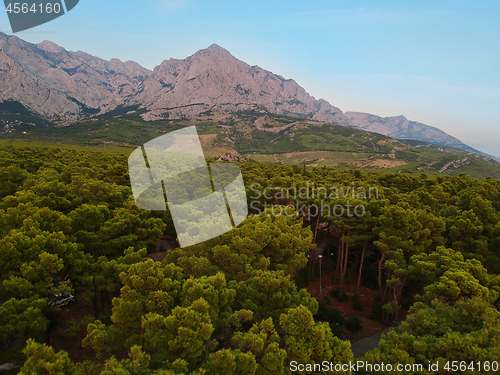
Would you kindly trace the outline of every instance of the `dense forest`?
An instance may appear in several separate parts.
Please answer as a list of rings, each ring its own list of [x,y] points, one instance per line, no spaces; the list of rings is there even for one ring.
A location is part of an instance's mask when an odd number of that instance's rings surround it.
[[[374,364],[421,364],[423,368],[384,373],[411,374],[472,374],[499,373],[497,360],[500,347],[500,181],[491,178],[475,179],[463,174],[457,177],[419,174],[383,173],[297,165],[287,166],[250,161],[236,163],[243,172],[250,214],[240,226],[217,238],[186,248],[173,247],[161,262],[151,258],[161,240],[175,241],[175,231],[168,211],[143,211],[134,204],[126,162],[132,149],[93,148],[2,143],[0,159],[0,363],[15,362],[20,366],[11,373],[32,374],[274,374],[292,374],[292,364],[347,364],[356,360]],[[306,289],[308,282],[319,277],[307,255],[316,254],[317,248],[324,258],[323,266],[334,271],[332,297],[344,299],[347,279],[352,277],[357,288],[370,287],[380,294],[370,313],[373,319],[396,327],[382,338],[379,347],[354,360],[349,339],[357,329],[346,323],[330,299],[316,299]],[[74,306],[52,307],[54,296],[71,293],[76,297]],[[339,371],[320,367],[297,372],[353,374],[348,366]],[[439,363],[439,370],[429,370],[429,363]],[[383,373],[360,368],[359,373]],[[359,305],[359,297],[351,300]]]

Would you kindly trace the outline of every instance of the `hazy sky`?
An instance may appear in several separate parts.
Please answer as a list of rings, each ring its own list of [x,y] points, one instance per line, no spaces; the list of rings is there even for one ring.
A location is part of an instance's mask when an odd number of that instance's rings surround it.
[[[383,116],[405,115],[409,119],[437,127],[484,152],[500,156],[500,1],[425,0],[415,1],[293,1],[259,1],[145,0],[80,0],[79,4],[69,13],[47,24],[15,34],[21,38],[33,43],[50,40],[69,50],[81,50],[106,59],[133,60],[150,69],[169,58],[184,58],[216,42],[241,60],[295,80],[316,98],[323,98],[344,111],[361,111]],[[0,11],[0,31],[12,34],[6,13]]]

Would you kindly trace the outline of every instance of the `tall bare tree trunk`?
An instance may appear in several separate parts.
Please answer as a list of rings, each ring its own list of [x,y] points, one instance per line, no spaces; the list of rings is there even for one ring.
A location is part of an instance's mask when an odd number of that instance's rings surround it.
[[[341,251],[340,264],[340,272],[339,285],[340,293],[341,295],[343,291],[344,267],[344,256],[345,242],[341,240],[341,246],[340,253]]]
[[[98,289],[94,278],[94,291],[92,301],[93,299],[93,304],[94,318],[97,319],[99,318],[99,309],[97,293],[98,293]]]
[[[318,217],[317,219],[315,231],[314,242],[316,244],[318,229],[319,222],[320,216],[319,211],[318,213]]]
[[[330,231],[328,227],[327,226],[325,237],[323,244],[324,248],[329,248],[326,246],[328,238],[330,235]],[[327,251],[327,258],[331,257],[330,256],[330,251]]]
[[[343,247],[345,248],[344,259],[344,263],[342,267],[341,279],[340,290],[340,294],[344,293],[343,292],[343,288],[345,276],[347,269],[348,263],[349,245],[349,243],[348,243]]]
[[[383,253],[381,258],[378,264],[378,282],[379,290],[381,294],[383,293],[382,280],[382,268],[385,258],[385,253]]]
[[[362,274],[362,270],[364,259],[367,243],[364,244],[366,245],[364,245],[361,257],[360,265],[358,274],[358,278],[356,290],[356,293],[358,296],[359,292],[360,286]]]
[[[399,322],[399,301],[401,300],[402,296],[403,289],[404,285],[404,280],[401,280],[401,283],[394,288],[394,299],[396,304],[395,313],[395,321],[397,325]]]
[[[337,281],[339,275],[340,267],[341,249],[341,244],[339,244],[337,254],[337,260],[336,262],[334,275],[332,279],[332,285],[334,285]]]
[[[308,279],[310,279],[311,271],[312,268],[313,270],[313,257],[312,253],[313,254],[312,252],[310,257],[309,256],[308,272]]]
[[[399,315],[399,296],[396,294],[399,294],[399,291],[396,291],[396,288],[394,288],[394,293],[395,311],[395,320],[396,324],[398,323]]]
[[[385,309],[383,307],[382,309],[382,320],[383,324],[387,325],[389,320],[388,315]],[[388,285],[386,284],[383,290],[382,299],[382,306],[385,305],[387,293]]]

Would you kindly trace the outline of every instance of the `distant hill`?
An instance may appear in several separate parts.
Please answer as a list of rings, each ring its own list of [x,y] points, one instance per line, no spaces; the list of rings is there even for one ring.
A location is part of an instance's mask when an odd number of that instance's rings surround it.
[[[402,140],[407,139],[428,142],[443,146],[458,148],[474,153],[483,154],[483,153],[465,144],[456,138],[449,135],[440,129],[414,121],[410,121],[405,117],[401,115],[392,117],[381,117],[367,113],[353,112],[346,112],[345,114],[351,122],[351,126],[364,130],[385,135]]]
[[[205,155],[215,157],[231,154],[234,161],[242,156],[250,161],[265,162],[287,165],[294,164],[322,167],[331,167],[405,173],[427,173],[437,175],[457,175],[464,173],[473,177],[492,177],[500,180],[500,165],[489,157],[470,153],[460,149],[436,145],[419,141],[405,140],[401,141],[379,134],[339,125],[252,111],[223,115],[203,115],[191,120],[167,120],[145,121],[141,116],[141,110],[133,107],[124,107],[113,112],[64,127],[17,125],[8,133],[1,134],[4,143],[20,139],[30,142],[70,143],[93,146],[124,146],[133,149],[158,136],[189,125],[196,125]]]

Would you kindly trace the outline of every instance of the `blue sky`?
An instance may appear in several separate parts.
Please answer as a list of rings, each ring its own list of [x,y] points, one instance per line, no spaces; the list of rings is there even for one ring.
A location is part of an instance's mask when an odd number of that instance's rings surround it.
[[[405,115],[409,119],[438,127],[468,144],[490,154],[500,156],[500,1],[372,1],[255,1],[251,2],[186,0],[80,0],[79,4],[68,14],[44,25],[15,35],[34,44],[48,39],[70,50],[81,50],[106,59],[133,60],[150,69],[169,58],[184,58],[216,42],[241,60],[295,80],[316,98],[323,98],[344,111],[361,111],[383,116]],[[6,12],[0,12],[0,31],[11,34]]]

